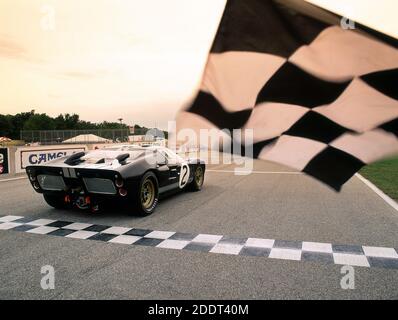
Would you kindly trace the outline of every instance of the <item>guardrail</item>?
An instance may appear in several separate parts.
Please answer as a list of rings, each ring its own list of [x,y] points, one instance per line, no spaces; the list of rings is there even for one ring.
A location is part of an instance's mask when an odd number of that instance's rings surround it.
[[[38,146],[14,146],[5,148],[0,146],[0,175],[12,174],[11,175],[23,173],[25,172],[25,168],[29,165],[40,165],[52,160],[78,152],[96,149],[100,149],[106,146],[118,145],[119,144],[103,143],[97,143],[91,144],[62,144]]]

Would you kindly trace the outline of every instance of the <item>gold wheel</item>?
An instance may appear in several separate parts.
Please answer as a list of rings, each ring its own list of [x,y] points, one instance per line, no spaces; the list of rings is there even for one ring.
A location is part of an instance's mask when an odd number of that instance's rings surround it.
[[[155,198],[155,186],[152,180],[150,179],[146,179],[142,185],[141,190],[141,202],[142,206],[145,210],[149,210],[153,205]]]
[[[203,168],[201,167],[197,167],[195,173],[195,181],[198,187],[201,187],[203,183],[204,177],[203,172]]]

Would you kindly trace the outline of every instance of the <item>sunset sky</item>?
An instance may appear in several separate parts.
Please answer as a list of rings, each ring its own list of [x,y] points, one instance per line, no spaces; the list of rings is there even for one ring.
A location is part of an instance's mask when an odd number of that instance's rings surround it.
[[[166,127],[168,119],[172,120],[176,111],[191,97],[199,83],[209,49],[225,4],[225,0],[144,0],[41,0],[0,0],[0,113],[15,113],[32,109],[52,115],[68,112],[78,113],[82,119],[93,121],[116,121],[120,117],[124,118],[124,122]]]
[[[60,113],[78,113],[82,119],[92,121],[116,121],[121,116],[127,124],[140,124],[167,128],[167,120],[172,120],[177,110],[191,98],[198,86],[209,48],[217,28],[226,0],[15,0],[0,0],[0,114],[14,114],[32,109],[54,116]],[[378,16],[392,14],[397,10],[385,10],[377,16],[374,11],[374,3],[396,6],[396,0],[373,1],[367,0],[310,0],[327,6],[331,3],[337,4],[341,10],[373,18],[375,24],[380,25]],[[388,26],[389,19],[384,19],[386,30],[396,30],[397,23]],[[364,7],[364,12],[359,11],[360,7]]]

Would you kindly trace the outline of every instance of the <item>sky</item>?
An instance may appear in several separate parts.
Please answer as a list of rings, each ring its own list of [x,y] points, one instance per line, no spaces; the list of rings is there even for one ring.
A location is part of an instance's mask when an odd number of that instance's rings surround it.
[[[13,114],[32,110],[54,116],[63,113],[78,113],[82,119],[95,122],[105,121],[116,121],[120,118],[129,125],[137,124],[167,129],[167,121],[172,120],[179,109],[190,101],[198,89],[207,56],[224,8],[226,0],[33,0],[0,0],[0,114]],[[391,33],[397,32],[398,25],[393,16],[397,11],[397,0],[307,0],[320,4],[341,14],[347,14],[382,28]]]
[[[129,125],[137,124],[167,128],[167,120],[173,120],[176,112],[193,97],[199,85],[206,59],[225,5],[225,0],[73,0],[0,0],[0,114],[13,114],[34,109],[38,112],[53,116],[66,112],[79,114],[82,119],[95,122],[116,120],[121,117]]]

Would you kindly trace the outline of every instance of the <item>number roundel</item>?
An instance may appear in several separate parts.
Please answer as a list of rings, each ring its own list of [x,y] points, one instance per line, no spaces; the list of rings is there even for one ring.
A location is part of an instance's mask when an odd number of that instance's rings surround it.
[[[183,163],[181,166],[180,176],[179,183],[179,188],[184,188],[187,184],[189,179],[190,173],[190,168],[188,164],[189,163]]]

